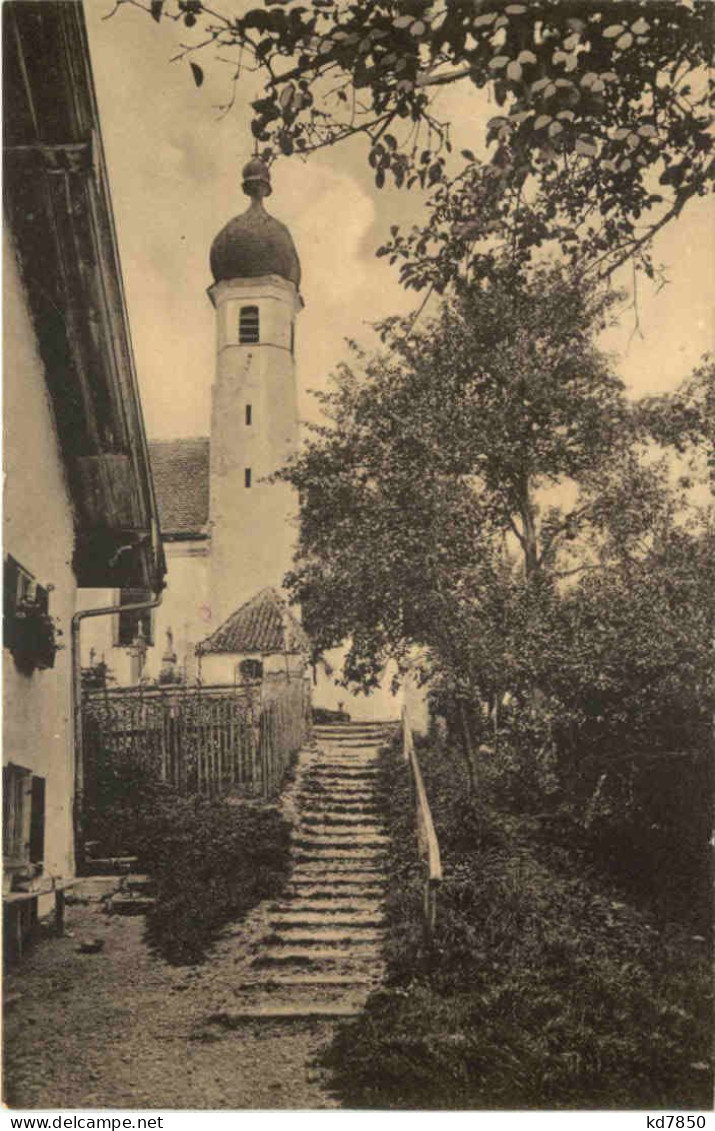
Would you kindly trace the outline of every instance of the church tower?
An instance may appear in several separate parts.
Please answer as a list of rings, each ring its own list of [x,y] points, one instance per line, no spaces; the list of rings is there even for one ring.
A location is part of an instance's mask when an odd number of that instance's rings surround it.
[[[297,499],[289,484],[265,482],[298,450],[299,434],[294,350],[296,317],[303,304],[300,295],[300,262],[289,230],[265,210],[264,199],[272,192],[268,168],[260,159],[253,159],[243,169],[243,190],[252,200],[248,209],[228,223],[215,238],[209,259],[214,281],[208,292],[216,312],[216,368],[213,388],[210,449],[211,621],[217,626],[259,590],[269,586],[279,587],[291,564],[296,532]]]

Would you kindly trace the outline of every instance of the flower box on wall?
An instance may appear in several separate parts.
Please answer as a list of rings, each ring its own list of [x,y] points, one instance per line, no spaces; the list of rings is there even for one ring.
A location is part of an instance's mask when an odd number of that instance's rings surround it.
[[[61,646],[56,640],[61,633],[49,611],[49,588],[37,584],[32,575],[8,554],[4,564],[4,624],[3,643],[12,653],[19,670],[25,674],[54,667],[56,653]]]

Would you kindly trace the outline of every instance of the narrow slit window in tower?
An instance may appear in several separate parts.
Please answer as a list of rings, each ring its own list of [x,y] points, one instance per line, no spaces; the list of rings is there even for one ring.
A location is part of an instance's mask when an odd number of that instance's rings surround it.
[[[294,354],[295,346],[295,328],[294,323],[291,323],[290,332],[290,350],[291,354]]]
[[[244,480],[246,489],[251,487],[251,468],[246,468],[244,472]]]
[[[256,306],[244,306],[240,308],[239,319],[239,344],[257,344],[260,340],[259,308]]]
[[[246,404],[245,409],[245,424],[249,427],[252,423],[252,404]]]

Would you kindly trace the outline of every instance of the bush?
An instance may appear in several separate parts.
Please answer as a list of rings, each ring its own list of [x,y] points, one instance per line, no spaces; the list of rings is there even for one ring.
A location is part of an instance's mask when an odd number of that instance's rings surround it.
[[[260,900],[278,895],[289,873],[290,826],[276,808],[249,801],[180,796],[148,770],[135,764],[118,763],[101,778],[95,804],[87,813],[87,834],[100,843],[105,854],[113,856],[137,855],[140,869],[150,875],[156,902],[147,919],[147,940],[165,959],[176,964],[201,962],[221,927],[250,910]]]
[[[141,865],[152,877],[157,904],[147,918],[147,940],[170,962],[181,964],[201,961],[220,927],[245,913],[260,901],[280,894],[289,873],[290,828],[277,809],[240,802],[192,798],[167,797],[149,813],[136,846]]]
[[[388,985],[370,999],[365,1014],[341,1030],[326,1057],[347,1106],[407,1109],[708,1107],[713,1093],[709,1059],[711,1020],[710,971],[702,943],[673,929],[659,934],[648,919],[602,886],[579,858],[547,845],[527,818],[504,815],[485,802],[476,807],[466,796],[460,765],[446,753],[421,754],[423,769],[442,850],[446,876],[439,899],[434,954],[425,952],[420,923],[421,873],[416,863],[404,766],[392,753],[385,762],[385,788],[396,866],[388,896]]]

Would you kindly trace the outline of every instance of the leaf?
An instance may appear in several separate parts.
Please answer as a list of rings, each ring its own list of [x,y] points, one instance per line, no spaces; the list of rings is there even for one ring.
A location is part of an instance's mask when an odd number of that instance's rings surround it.
[[[493,13],[487,13],[477,16],[473,22],[473,27],[477,28],[481,27],[485,27],[493,23],[496,18],[496,13],[492,12]]]
[[[553,121],[549,127],[548,132],[550,137],[555,137],[563,132],[563,126],[557,121]]]
[[[199,65],[192,61],[190,64],[192,75],[196,86],[199,87],[203,84],[204,78],[204,74],[202,69]]]
[[[631,25],[631,31],[636,35],[645,35],[650,29],[650,25],[642,16]]]
[[[410,27],[410,32],[414,37],[418,38],[424,35],[427,30],[427,26],[423,20],[416,20]]]
[[[526,13],[527,9],[525,5],[519,4],[510,4],[505,7],[506,14],[511,15],[521,15]]]
[[[630,32],[626,32],[616,41],[616,46],[623,51],[628,49],[632,45],[634,38]]]
[[[284,111],[289,108],[293,101],[295,90],[294,84],[290,83],[280,92],[279,99],[279,104]]]
[[[401,30],[405,29],[410,27],[414,21],[414,15],[400,15],[394,21],[394,27]]]
[[[620,24],[611,25],[604,29],[603,34],[604,38],[616,38],[622,34],[625,30],[624,25]]]
[[[552,122],[552,117],[549,115],[541,115],[536,118],[534,125],[534,130],[542,130]]]
[[[504,69],[510,62],[509,56],[500,55],[492,58],[489,63],[489,67],[494,70]]]
[[[507,67],[507,77],[512,81],[517,82],[521,80],[522,76],[522,69],[521,64],[517,61],[511,61]]]
[[[518,57],[518,62],[522,64],[537,64],[537,57],[531,50],[522,50]]]
[[[638,128],[638,133],[641,137],[650,138],[657,138],[658,132],[656,128],[653,125],[647,124]]]
[[[589,157],[596,157],[598,154],[598,148],[594,140],[586,137],[579,137],[575,144],[575,150],[578,154]]]
[[[150,11],[152,18],[158,23],[161,19],[164,0],[151,0]]]
[[[466,160],[471,161],[475,161],[476,159],[475,154],[469,149],[462,149],[461,154]]]

